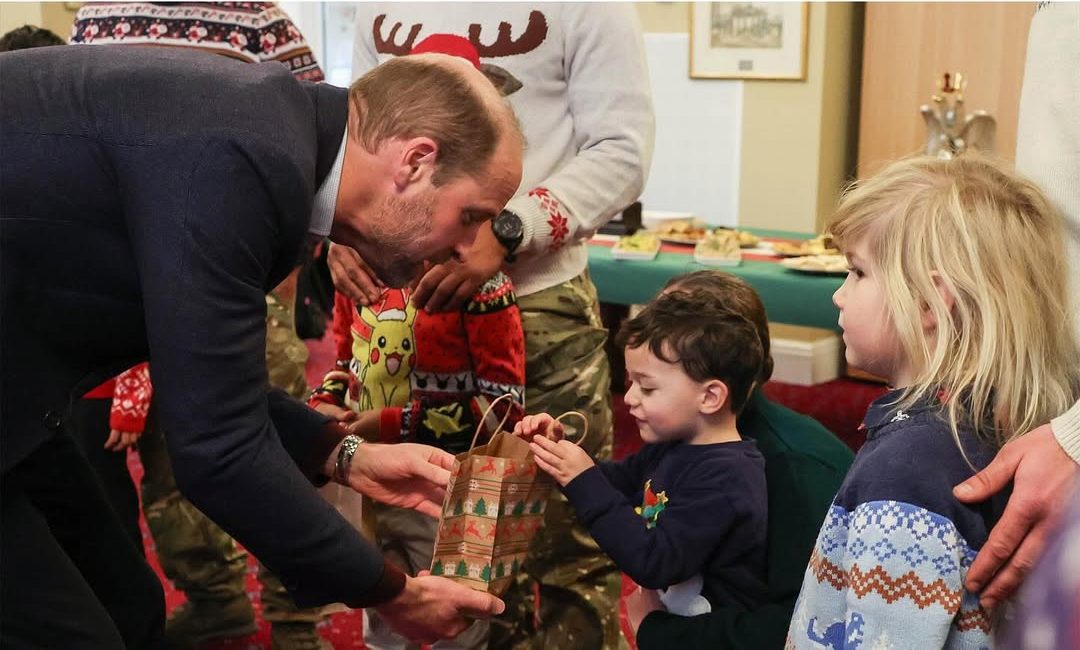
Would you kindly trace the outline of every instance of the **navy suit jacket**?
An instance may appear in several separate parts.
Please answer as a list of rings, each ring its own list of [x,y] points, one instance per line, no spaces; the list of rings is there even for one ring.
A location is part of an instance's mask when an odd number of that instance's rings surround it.
[[[269,388],[265,363],[265,294],[289,273],[307,236],[314,192],[333,164],[348,119],[346,90],[296,81],[280,63],[252,65],[202,53],[150,47],[106,48],[71,46],[0,53],[0,263],[2,403],[0,414],[0,461],[6,472],[59,430],[74,395],[133,363],[149,357],[155,395],[179,486],[186,496],[282,577],[301,606],[339,601],[358,607],[383,600],[399,590],[404,579],[315,491],[321,465],[343,433],[325,417]]]

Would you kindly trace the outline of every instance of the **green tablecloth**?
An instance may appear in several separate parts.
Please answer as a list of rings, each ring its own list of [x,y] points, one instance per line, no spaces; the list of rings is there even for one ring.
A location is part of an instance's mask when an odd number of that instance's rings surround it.
[[[671,277],[703,268],[716,268],[738,275],[752,285],[761,297],[770,321],[838,330],[838,311],[832,302],[832,295],[843,282],[843,276],[810,275],[791,271],[777,263],[761,261],[745,260],[737,267],[706,267],[694,262],[691,248],[687,247],[687,254],[662,252],[652,261],[615,260],[611,255],[611,247],[591,243],[589,247],[589,270],[602,302],[621,304],[643,304],[653,298]],[[804,239],[813,236],[804,234],[750,229],[756,234],[791,239]]]

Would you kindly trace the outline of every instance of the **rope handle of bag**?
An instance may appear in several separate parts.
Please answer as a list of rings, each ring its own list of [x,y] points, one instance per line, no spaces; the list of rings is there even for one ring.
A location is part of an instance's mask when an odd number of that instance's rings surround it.
[[[467,454],[471,454],[475,447],[485,423],[496,404],[506,399],[514,399],[513,394],[507,393],[490,402],[484,411],[482,416],[479,421],[471,444]],[[567,411],[554,420],[559,423],[563,418],[570,416],[578,416],[582,421],[583,424],[582,435],[573,443],[580,446],[587,436],[589,428],[588,421],[585,415],[577,411]],[[507,408],[495,431],[502,430],[513,409]]]

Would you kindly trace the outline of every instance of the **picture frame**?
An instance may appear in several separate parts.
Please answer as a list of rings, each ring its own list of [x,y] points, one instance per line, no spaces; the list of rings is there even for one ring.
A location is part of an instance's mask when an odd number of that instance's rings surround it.
[[[809,2],[691,2],[690,6],[689,73],[690,78],[715,79],[802,80],[806,79],[809,17]]]

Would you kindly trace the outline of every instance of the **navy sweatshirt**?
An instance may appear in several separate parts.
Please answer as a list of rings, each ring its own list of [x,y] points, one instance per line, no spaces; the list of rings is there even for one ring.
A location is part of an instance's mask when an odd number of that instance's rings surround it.
[[[767,492],[763,459],[753,440],[692,446],[681,442],[648,445],[621,462],[605,462],[582,473],[562,489],[595,540],[625,574],[645,588],[663,589],[701,573],[704,580],[703,593],[713,607],[755,607],[765,599],[765,560],[767,521]]]

